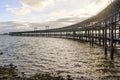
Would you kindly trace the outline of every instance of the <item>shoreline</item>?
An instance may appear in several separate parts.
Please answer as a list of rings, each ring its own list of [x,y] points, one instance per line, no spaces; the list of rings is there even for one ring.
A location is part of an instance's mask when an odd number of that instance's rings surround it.
[[[61,76],[57,74],[58,75],[54,75],[53,73],[36,73],[35,75],[28,77],[26,77],[24,72],[21,72],[21,74],[19,76],[17,66],[16,66],[12,64],[8,64],[10,65],[0,66],[0,80],[2,79],[3,80],[73,80],[69,74],[66,79]]]

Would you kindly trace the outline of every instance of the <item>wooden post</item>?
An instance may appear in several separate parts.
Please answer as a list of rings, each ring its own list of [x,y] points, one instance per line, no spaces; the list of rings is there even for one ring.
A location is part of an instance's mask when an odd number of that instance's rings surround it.
[[[114,41],[113,37],[114,39],[113,32],[113,28],[114,26],[113,21],[113,17],[111,17],[111,40],[110,38],[111,42],[110,44],[111,46],[111,52],[110,57],[112,61],[114,58]]]
[[[76,32],[74,30],[73,33],[73,39],[75,39]]]
[[[91,47],[92,38],[91,40],[92,32],[90,29],[89,38],[90,45]]]
[[[102,30],[103,34],[102,36],[103,40],[103,47],[105,47],[104,44],[105,43],[104,41],[105,31],[104,32],[105,27],[104,29],[105,25],[103,22],[102,28],[103,32]]]
[[[101,29],[97,30],[100,31],[98,33],[99,37],[98,35],[99,39],[99,45],[101,45],[101,32],[100,34]],[[100,26],[101,28],[101,25]]]
[[[59,38],[63,38],[61,36],[63,35],[61,34],[63,33],[59,32]]]
[[[85,30],[85,36],[84,34],[85,37],[86,42],[87,40],[87,30]]]
[[[109,23],[109,37],[110,39],[111,33],[111,27]],[[110,46],[111,41],[109,39],[109,44]]]
[[[88,29],[87,38],[88,43],[89,41],[89,31]]]
[[[94,37],[93,39],[94,34],[94,32],[93,34],[94,29],[92,25],[92,42],[91,46],[93,47]]]
[[[105,22],[105,28],[104,26],[105,31],[104,38],[104,47],[105,53],[105,57],[107,57],[107,24]]]
[[[120,41],[120,24],[119,26],[119,39]],[[119,42],[119,43],[120,43],[120,42]]]

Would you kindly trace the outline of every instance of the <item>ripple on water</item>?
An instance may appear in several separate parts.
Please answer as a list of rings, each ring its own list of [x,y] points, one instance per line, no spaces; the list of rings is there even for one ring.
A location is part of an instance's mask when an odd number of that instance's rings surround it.
[[[83,80],[109,80],[109,78],[112,80],[112,79],[116,80],[120,78],[120,61],[118,56],[115,56],[116,60],[113,62],[104,58],[103,54],[104,54],[102,49],[98,47],[90,48],[88,43],[82,43],[75,41],[63,39],[52,38],[28,37],[12,37],[6,36],[2,37],[0,36],[1,41],[2,41],[0,45],[0,51],[4,52],[4,54],[0,56],[0,64],[7,64],[12,63],[18,66],[18,70],[19,69],[21,73],[22,71],[26,72],[26,75],[32,75],[39,71],[42,72],[52,72],[52,71],[63,75],[63,76],[68,74],[72,75],[73,78],[80,80],[80,79]]]

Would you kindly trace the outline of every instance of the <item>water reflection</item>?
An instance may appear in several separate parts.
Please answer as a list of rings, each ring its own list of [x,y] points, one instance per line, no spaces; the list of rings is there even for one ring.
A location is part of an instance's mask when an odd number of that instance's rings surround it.
[[[97,80],[119,80],[120,78],[120,61],[118,57],[115,61],[112,61],[104,56],[105,55],[101,55],[101,53],[97,52],[93,53],[95,54],[94,57],[93,56],[91,60],[93,60],[94,69],[93,72],[95,77],[93,77]]]
[[[120,61],[119,57],[116,56],[115,60],[114,62],[104,58],[104,54],[103,50],[99,47],[95,46],[96,47],[91,48],[88,43],[81,43],[76,41],[63,39],[53,38],[27,37],[14,37],[4,36],[0,36],[0,50],[1,50],[6,54],[0,55],[0,64],[2,65],[12,63],[18,66],[18,67],[20,71],[21,72],[25,71],[26,75],[32,75],[38,72],[55,72],[64,76],[68,75],[68,74],[73,76],[71,77],[78,79],[78,80],[82,78],[84,80],[84,79],[99,80],[99,79],[106,80],[109,78],[111,78],[114,80],[116,80],[120,78]]]

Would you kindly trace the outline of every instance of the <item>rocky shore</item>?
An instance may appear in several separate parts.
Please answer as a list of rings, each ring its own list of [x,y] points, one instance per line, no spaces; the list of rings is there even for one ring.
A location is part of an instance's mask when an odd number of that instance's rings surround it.
[[[16,66],[12,64],[8,64],[10,65],[0,66],[0,80],[74,80],[70,78],[72,77],[69,75],[68,75],[66,79],[59,75],[55,75],[51,73],[38,73],[33,76],[29,77],[26,77],[24,72],[21,72],[21,75],[18,74],[17,66]]]

